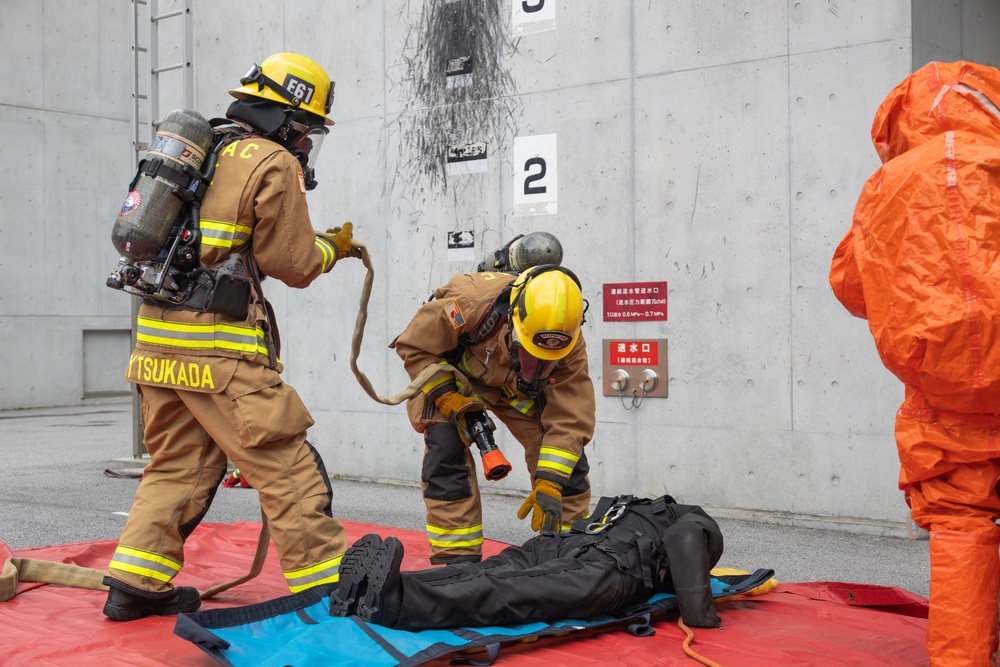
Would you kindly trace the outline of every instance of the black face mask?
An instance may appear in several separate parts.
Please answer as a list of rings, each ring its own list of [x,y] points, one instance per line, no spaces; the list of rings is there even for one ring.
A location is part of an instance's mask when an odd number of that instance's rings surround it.
[[[508,345],[511,355],[511,368],[517,374],[516,385],[519,392],[529,398],[536,398],[550,382],[550,376],[557,366],[559,361],[541,360],[529,354],[517,341],[513,339]]]

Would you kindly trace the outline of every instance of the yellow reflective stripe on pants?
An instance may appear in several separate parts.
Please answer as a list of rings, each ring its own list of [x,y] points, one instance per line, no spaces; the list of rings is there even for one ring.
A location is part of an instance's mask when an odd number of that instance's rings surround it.
[[[262,328],[217,322],[201,324],[182,323],[137,317],[137,342],[187,349],[215,349],[268,355],[265,335]]]
[[[171,559],[161,555],[125,546],[118,546],[113,557],[108,566],[109,569],[118,570],[131,573],[139,576],[148,577],[166,583],[179,573],[181,565]]]
[[[471,547],[481,546],[483,542],[483,528],[481,524],[465,527],[447,528],[426,524],[426,531],[429,542],[432,546],[444,548]]]
[[[581,457],[568,451],[553,447],[541,446],[540,451],[537,469],[546,469],[554,471],[564,475],[570,475]]]
[[[296,593],[322,584],[335,583],[339,580],[339,568],[343,555],[339,555],[333,558],[315,565],[290,571],[284,573],[285,578],[291,592]]]

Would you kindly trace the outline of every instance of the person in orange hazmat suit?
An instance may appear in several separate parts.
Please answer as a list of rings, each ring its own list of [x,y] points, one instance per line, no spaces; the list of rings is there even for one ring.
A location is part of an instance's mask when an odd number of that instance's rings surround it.
[[[829,281],[837,298],[853,315],[867,319],[882,363],[905,384],[905,398],[896,415],[895,434],[901,467],[899,481],[916,523],[930,533],[931,580],[927,648],[931,664],[952,667],[996,665],[1000,529],[996,524],[1000,511],[1000,289],[1000,70],[968,62],[931,62],[904,79],[882,102],[873,121],[872,138],[883,164],[864,185],[849,229],[833,256]]]

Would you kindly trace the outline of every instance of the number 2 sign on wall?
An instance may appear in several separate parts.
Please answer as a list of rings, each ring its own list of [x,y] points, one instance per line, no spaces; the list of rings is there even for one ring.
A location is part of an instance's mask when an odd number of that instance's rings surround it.
[[[515,170],[513,183],[515,215],[545,215],[558,213],[557,198],[557,149],[556,134],[515,137],[513,149],[513,163]]]

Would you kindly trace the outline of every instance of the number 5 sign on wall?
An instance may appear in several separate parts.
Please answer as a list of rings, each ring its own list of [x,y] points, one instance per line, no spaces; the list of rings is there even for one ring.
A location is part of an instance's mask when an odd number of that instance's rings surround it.
[[[515,36],[531,34],[555,29],[555,0],[512,0],[512,22],[513,32]]]
[[[544,215],[557,213],[557,151],[556,134],[515,137],[513,151],[514,177],[513,182],[515,215]]]

